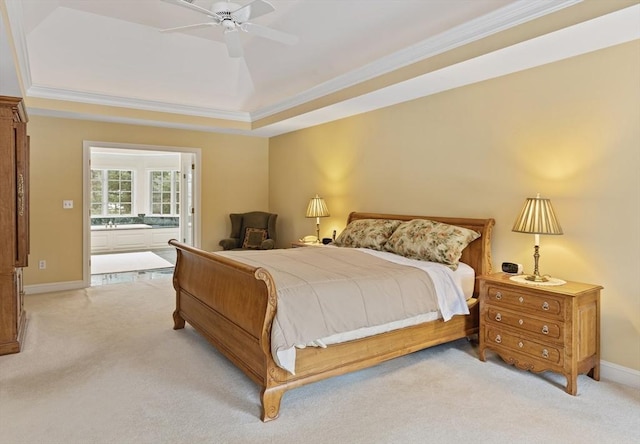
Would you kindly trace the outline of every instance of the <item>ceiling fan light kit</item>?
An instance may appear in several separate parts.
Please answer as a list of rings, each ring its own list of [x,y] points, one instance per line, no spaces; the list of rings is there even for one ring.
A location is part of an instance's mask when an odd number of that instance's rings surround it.
[[[176,32],[208,27],[219,24],[224,30],[224,38],[227,48],[230,57],[243,57],[243,50],[238,30],[241,30],[250,34],[285,44],[291,45],[297,43],[297,37],[287,33],[248,21],[276,10],[269,2],[262,0],[254,0],[243,6],[226,1],[213,3],[211,10],[195,5],[193,0],[161,0],[167,3],[171,3],[200,13],[210,18],[211,21],[165,29],[160,32]]]

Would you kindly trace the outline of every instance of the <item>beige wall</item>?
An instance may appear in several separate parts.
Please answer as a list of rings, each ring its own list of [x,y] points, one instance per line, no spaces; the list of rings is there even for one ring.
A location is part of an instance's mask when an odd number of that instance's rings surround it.
[[[309,198],[318,193],[325,197],[332,216],[321,221],[322,237],[342,229],[350,210],[496,218],[493,251],[495,267],[505,260],[522,262],[529,271],[532,266],[532,237],[509,231],[525,198],[538,192],[552,200],[566,234],[542,237],[540,269],[553,276],[603,285],[602,310],[602,359],[640,371],[640,285],[636,277],[640,268],[640,81],[640,45],[638,41],[601,51],[271,139],[34,116],[30,116],[31,156],[31,267],[25,270],[26,285],[82,280],[82,145],[84,140],[202,148],[202,248],[217,249],[217,241],[229,233],[228,212],[261,209],[278,212],[279,246],[287,246],[289,241],[315,232],[315,221],[303,217]],[[62,210],[62,199],[74,199],[74,210]],[[37,270],[39,259],[47,259],[47,270]]]
[[[602,284],[602,359],[629,368],[640,370],[640,185],[640,42],[634,42],[327,124],[270,139],[270,210],[280,214],[279,237],[281,246],[303,235],[315,233],[315,221],[303,218],[308,199],[317,193],[324,197],[332,216],[321,221],[321,236],[330,236],[332,229],[342,230],[350,210],[448,216],[490,217],[497,219],[492,252],[495,269],[504,261],[522,262],[528,271],[532,270],[533,236],[510,232],[524,199],[538,193],[551,199],[564,230],[564,236],[542,236],[540,271],[560,278]]]
[[[89,141],[201,148],[202,205],[201,210],[201,247],[210,250],[218,249],[217,242],[230,233],[229,213],[253,210],[268,210],[268,139],[251,137],[86,121],[35,116],[30,116],[28,127],[31,143],[31,210],[30,266],[25,271],[25,284],[29,285],[82,280],[82,238],[83,216],[82,207],[83,141]],[[74,210],[62,210],[63,199],[74,199]],[[40,259],[47,260],[47,269],[39,270],[37,264]]]

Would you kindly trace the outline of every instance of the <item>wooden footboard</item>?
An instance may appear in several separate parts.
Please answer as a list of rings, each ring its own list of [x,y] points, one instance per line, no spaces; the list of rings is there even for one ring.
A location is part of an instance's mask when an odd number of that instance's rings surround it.
[[[171,240],[170,244],[178,250],[173,280],[176,296],[176,309],[174,313],[174,329],[181,329],[187,321],[222,353],[261,387],[262,421],[274,420],[279,415],[280,401],[285,391],[312,382],[372,366],[384,361],[435,345],[469,336],[478,332],[478,307],[475,298],[470,303],[471,315],[457,316],[447,322],[439,320],[323,348],[308,347],[297,351],[295,376],[276,365],[271,354],[271,327],[277,308],[276,289],[271,275],[264,268],[254,267]],[[472,226],[484,235],[470,245],[466,254],[477,274],[489,273],[491,264],[489,241],[493,219],[458,219],[460,226]],[[353,213],[349,218],[356,217],[369,213]],[[394,216],[376,214],[377,217],[398,218]]]
[[[172,239],[169,244],[177,248],[177,256],[173,280],[173,284],[176,291],[176,309],[173,314],[174,320],[174,329],[182,329],[187,321],[260,386],[266,386],[267,358],[270,354],[270,330],[276,307],[276,299],[272,279],[266,270],[250,266],[182,244]]]

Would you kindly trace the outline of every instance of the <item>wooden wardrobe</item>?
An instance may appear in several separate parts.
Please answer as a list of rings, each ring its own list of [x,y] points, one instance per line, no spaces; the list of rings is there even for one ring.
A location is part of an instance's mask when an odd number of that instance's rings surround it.
[[[26,131],[27,117],[22,99],[14,97],[0,96],[0,355],[19,352],[22,348],[26,325],[26,316],[23,306],[24,295],[22,277],[22,268],[28,266],[29,240],[29,142]]]

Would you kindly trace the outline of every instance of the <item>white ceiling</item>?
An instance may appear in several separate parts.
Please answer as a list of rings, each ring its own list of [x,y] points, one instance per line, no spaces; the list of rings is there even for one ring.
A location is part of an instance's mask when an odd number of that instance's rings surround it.
[[[90,115],[59,109],[29,107],[29,113],[69,116],[271,136],[421,96],[616,44],[640,37],[640,13],[637,5],[590,21],[497,50],[472,59],[406,78],[392,85],[384,84],[378,89],[368,89],[322,103],[322,99],[397,70],[580,3],[578,0],[270,0],[276,10],[252,21],[299,37],[297,45],[289,46],[243,33],[244,59],[229,58],[219,27],[172,33],[159,33],[160,29],[205,22],[208,18],[196,12],[159,0],[1,0],[5,5],[20,77],[29,106],[29,98],[111,106],[208,118],[212,123],[170,122],[145,118]],[[210,9],[214,0],[195,0],[194,4]],[[270,124],[251,126],[256,121],[272,118]],[[3,64],[7,51],[0,46]],[[226,123],[241,122],[245,127],[230,125]],[[250,0],[236,0],[242,6]]]

